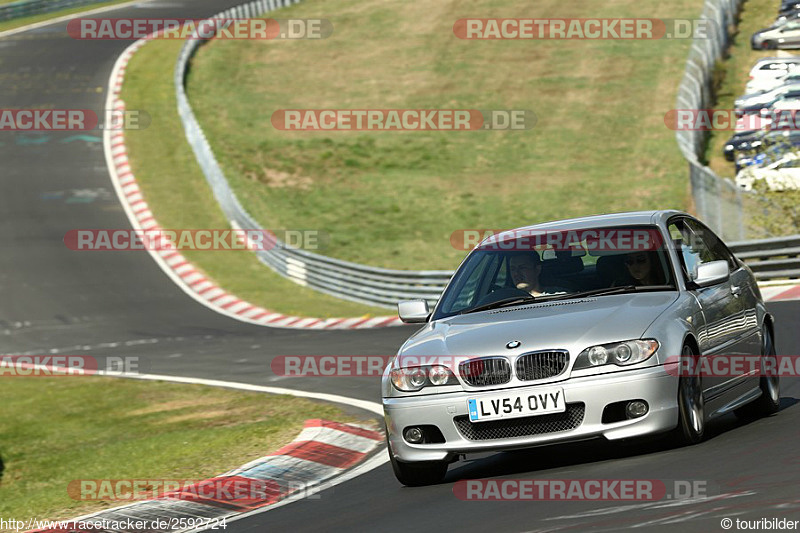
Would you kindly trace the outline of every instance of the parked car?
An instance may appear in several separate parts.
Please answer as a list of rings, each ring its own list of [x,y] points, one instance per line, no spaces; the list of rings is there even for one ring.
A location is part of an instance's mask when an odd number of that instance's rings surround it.
[[[758,80],[777,77],[785,75],[789,71],[800,65],[800,57],[792,57],[769,57],[758,60],[751,69],[749,76],[749,80]]]
[[[735,110],[736,115],[740,117],[748,115],[757,115],[763,118],[774,118],[776,110],[792,110],[797,108],[795,102],[800,96],[800,89],[796,90],[788,91],[781,95],[773,98],[766,102],[762,103],[756,103],[743,107],[737,107]]]
[[[777,144],[787,144],[787,151],[796,148],[800,148],[800,130],[785,130],[763,131],[759,130],[754,132],[742,132],[735,134],[731,138],[724,146],[723,153],[726,159],[731,162],[735,161],[737,153],[753,151],[760,151]]]
[[[723,148],[723,154],[726,160],[732,162],[735,160],[736,152],[740,152],[752,149],[751,144],[763,138],[765,132],[761,130],[752,130],[750,131],[735,132],[732,136],[725,144]]]
[[[754,183],[759,180],[765,181],[767,188],[772,191],[796,190],[800,189],[800,160],[796,153],[791,153],[780,160],[760,168],[755,167],[751,167],[744,169],[738,173],[735,179],[736,184],[746,190],[752,190]]]
[[[788,112],[795,112],[800,110],[800,92],[790,93],[778,99],[767,108],[762,108],[760,113],[762,117],[775,117],[780,122],[781,113],[785,112],[788,119],[790,119],[793,126],[795,123],[794,117]]]
[[[777,26],[782,25],[786,22],[790,20],[794,20],[800,18],[800,9],[796,9],[794,10],[788,10],[784,12],[781,12],[773,23],[773,26]]]
[[[790,69],[783,75],[776,77],[763,77],[758,79],[754,79],[748,82],[745,88],[745,94],[750,94],[754,95],[762,93],[787,85],[800,83],[800,70],[796,69]]]
[[[794,98],[800,96],[800,84],[795,83],[793,84],[783,85],[762,93],[754,94],[746,94],[741,96],[734,101],[734,107],[737,111],[742,110],[740,115],[756,112],[750,110],[759,110],[765,107],[768,107],[780,99],[785,97]]]
[[[449,464],[464,454],[515,449],[596,438],[614,441],[667,432],[678,444],[694,444],[704,439],[707,421],[734,411],[744,418],[776,413],[779,407],[779,378],[740,373],[727,377],[705,377],[696,372],[675,372],[672,364],[695,362],[721,354],[746,354],[775,363],[773,319],[765,307],[753,274],[708,227],[684,212],[650,211],[588,217],[534,225],[490,237],[469,253],[452,278],[432,312],[424,300],[400,302],[397,308],[402,321],[423,325],[404,343],[383,374],[382,389],[389,455],[397,479],[405,485],[423,485],[442,481]],[[613,233],[640,232],[655,236],[647,252],[631,252],[631,246],[598,245],[598,240]],[[541,253],[524,238],[537,232],[556,236],[555,254]],[[531,290],[537,275],[541,291]]]
[[[753,50],[787,49],[800,48],[800,20],[792,19],[780,24],[775,25],[768,28],[757,31],[751,38],[751,46]]]
[[[769,146],[764,149],[755,150],[753,154],[740,157],[735,160],[737,174],[743,169],[749,167],[761,167],[772,163],[781,159],[794,149],[790,144],[784,142]]]
[[[779,8],[779,16],[780,16],[793,11],[800,10],[800,3],[796,0],[789,0],[781,3],[781,5]]]

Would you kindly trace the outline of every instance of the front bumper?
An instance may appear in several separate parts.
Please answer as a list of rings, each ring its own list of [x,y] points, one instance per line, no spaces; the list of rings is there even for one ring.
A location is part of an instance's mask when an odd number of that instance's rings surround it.
[[[561,382],[506,389],[510,393],[522,393],[542,388],[563,387],[566,404],[583,403],[585,410],[582,422],[572,429],[520,437],[485,440],[468,440],[457,428],[454,417],[468,416],[467,399],[502,392],[498,390],[383,399],[390,450],[398,460],[406,462],[448,460],[459,454],[512,449],[602,437],[611,440],[641,436],[666,431],[676,427],[678,420],[677,391],[679,378],[667,373],[662,365],[648,368],[580,378],[571,378]],[[649,412],[640,418],[610,423],[602,423],[603,410],[608,404],[636,399],[645,400],[649,406]],[[445,439],[445,443],[411,444],[405,441],[401,433],[405,427],[419,425],[433,425],[438,427]]]

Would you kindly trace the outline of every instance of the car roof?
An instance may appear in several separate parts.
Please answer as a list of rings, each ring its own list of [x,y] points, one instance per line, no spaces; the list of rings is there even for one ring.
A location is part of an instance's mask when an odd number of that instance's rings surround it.
[[[652,210],[646,211],[625,212],[604,214],[554,221],[550,221],[533,225],[516,228],[509,231],[526,230],[572,230],[630,225],[657,225],[662,223],[672,216],[677,215],[689,215],[683,212],[675,210]],[[484,242],[503,235],[503,233],[499,233],[494,236],[487,238]]]
[[[774,57],[762,58],[757,61],[751,69],[751,71],[765,64],[770,63],[800,63],[800,57],[795,56],[793,57]]]

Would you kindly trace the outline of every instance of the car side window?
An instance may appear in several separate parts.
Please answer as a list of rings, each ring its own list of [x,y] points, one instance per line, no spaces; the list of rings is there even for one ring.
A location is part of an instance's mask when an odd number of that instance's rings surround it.
[[[687,280],[691,279],[690,274],[695,272],[698,265],[722,259],[728,263],[729,271],[734,270],[737,266],[736,260],[717,236],[706,227],[689,219],[682,219],[671,223],[668,227],[671,237],[682,262],[684,276]]]
[[[682,219],[669,224],[668,228],[674,247],[678,253],[680,259],[685,280],[689,281],[691,278],[690,274],[701,261],[701,255],[702,251],[697,240],[689,227],[688,228]]]
[[[733,255],[715,233],[705,226],[693,220],[687,220],[687,223],[691,226],[694,233],[702,238],[704,244],[710,252],[710,261],[725,260],[728,264],[729,272],[738,269],[738,263]]]

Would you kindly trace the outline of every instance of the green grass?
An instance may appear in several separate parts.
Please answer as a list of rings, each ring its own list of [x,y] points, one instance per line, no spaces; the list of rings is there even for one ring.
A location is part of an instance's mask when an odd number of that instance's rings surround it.
[[[0,32],[17,28],[23,26],[67,15],[76,14],[95,9],[122,3],[130,1],[131,0],[113,0],[111,1],[94,4],[47,13],[0,22]],[[17,0],[0,0],[0,4],[9,3]]]
[[[334,35],[322,41],[215,41],[202,48],[193,63],[188,88],[192,104],[227,175],[246,208],[268,228],[317,228],[330,234],[328,255],[378,266],[415,269],[455,267],[464,253],[449,246],[450,233],[461,228],[505,228],[552,219],[603,212],[655,208],[685,208],[690,204],[686,166],[662,117],[673,107],[690,44],[688,40],[630,41],[465,41],[453,37],[453,22],[464,16],[607,17],[697,18],[703,6],[701,0],[682,0],[654,5],[636,0],[590,3],[574,0],[550,0],[538,2],[474,0],[467,6],[455,0],[428,0],[410,4],[379,0],[309,0],[281,11],[279,17],[325,17],[333,23]],[[274,130],[269,121],[274,110],[289,108],[430,108],[531,109],[539,116],[536,127],[526,132],[288,132]]]
[[[162,227],[182,229],[195,228],[228,228],[229,224],[214,198],[187,142],[177,113],[172,69],[182,42],[173,40],[156,40],[147,44],[133,57],[126,71],[126,81],[122,97],[129,109],[146,110],[153,119],[148,128],[126,133],[126,141],[132,168],[150,208]],[[316,317],[377,316],[391,314],[390,310],[370,307],[338,299],[301,286],[280,277],[264,265],[251,252],[187,251],[183,254],[209,277],[230,292],[249,302],[285,314]]]
[[[125,502],[88,502],[71,499],[67,490],[70,481],[84,479],[205,479],[239,466],[279,448],[296,437],[307,418],[323,418],[348,421],[337,407],[300,398],[234,391],[203,386],[104,378],[5,378],[0,380],[0,452],[4,465],[0,485],[0,516],[5,519],[65,519],[109,507],[118,506]]]

